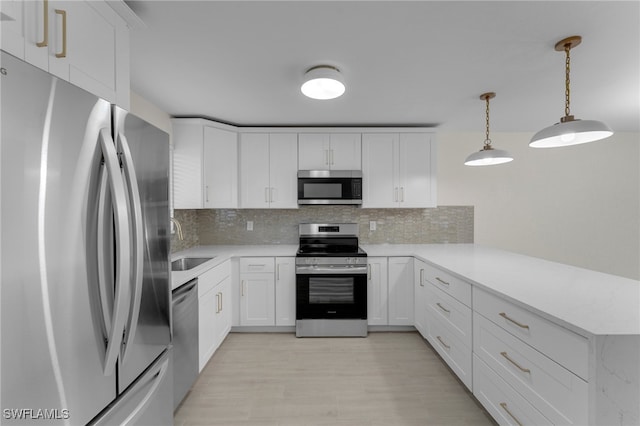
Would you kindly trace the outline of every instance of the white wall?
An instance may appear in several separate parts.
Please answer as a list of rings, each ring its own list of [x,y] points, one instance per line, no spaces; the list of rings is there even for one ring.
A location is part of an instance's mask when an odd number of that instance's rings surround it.
[[[552,149],[534,149],[528,147],[530,133],[491,134],[494,147],[507,150],[516,158],[512,163],[489,167],[470,167],[462,165],[466,156],[483,147],[484,133],[438,133],[438,205],[475,205],[475,243],[511,250],[533,256],[640,280],[640,135],[636,133],[617,134],[606,140],[578,146]]]

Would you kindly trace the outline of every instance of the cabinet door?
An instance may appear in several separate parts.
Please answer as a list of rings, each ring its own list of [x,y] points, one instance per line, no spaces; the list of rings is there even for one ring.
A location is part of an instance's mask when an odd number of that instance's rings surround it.
[[[426,286],[428,283],[425,277],[425,263],[414,258],[414,283],[415,281],[414,290],[414,325],[421,335],[426,338],[427,334],[426,322],[427,314]]]
[[[118,16],[105,2],[95,1],[50,1],[50,29],[49,72],[62,78],[111,102],[115,103],[116,97],[116,69],[115,65],[116,51],[116,39],[118,31]],[[58,57],[64,53],[65,57]]]
[[[243,326],[275,326],[275,292],[274,275],[272,271],[271,273],[250,273],[241,275],[241,313],[240,324]]]
[[[368,274],[367,289],[368,307],[367,311],[368,325],[388,325],[388,288],[387,265],[387,257],[367,257],[368,267]]]
[[[1,22],[0,29],[1,34],[0,39],[1,45],[1,49],[23,60],[25,53],[25,40],[23,22],[23,13],[25,4],[23,0],[4,0],[0,2],[0,18]]]
[[[192,124],[181,122],[181,120],[172,120],[173,140],[174,144],[173,155],[173,176],[174,208],[179,209],[196,209],[203,208],[203,189],[202,180],[203,172],[202,168],[203,144],[203,126],[198,124]]]
[[[364,134],[362,138],[363,193],[363,208],[382,208],[397,207],[399,190],[396,183],[397,179],[396,167],[393,165],[397,163],[397,148],[398,134]]]
[[[295,271],[295,258],[290,257],[284,258],[276,258],[275,287],[275,292],[276,326],[291,326],[295,325],[296,315],[296,302],[295,298],[296,294],[295,286],[296,282]]]
[[[298,136],[298,168],[301,170],[330,170],[330,134],[300,133]]]
[[[240,135],[240,208],[269,208],[269,203],[270,188],[269,181],[269,135],[265,133],[244,133]]]
[[[219,347],[229,333],[231,326],[232,305],[231,302],[231,277],[226,277],[214,290],[216,297],[216,307],[215,330],[215,350]]]
[[[429,134],[400,134],[399,138],[400,142],[399,149],[399,195],[400,207],[423,208],[436,206],[435,181],[435,174],[432,170],[432,164],[435,168],[435,150],[432,150],[431,138]]]
[[[361,170],[362,168],[361,134],[349,133],[351,134],[331,134],[331,142],[329,156],[329,165],[332,170]]]
[[[238,175],[237,160],[238,156],[237,136],[235,132],[204,126],[203,164],[204,186],[204,208],[238,208]]]
[[[269,196],[271,208],[298,208],[297,199],[297,167],[298,152],[297,135],[291,133],[287,134],[269,134],[269,179],[270,185]]]
[[[198,344],[199,360],[199,372],[203,369],[215,350],[216,346],[216,324],[217,296],[215,290],[210,290],[199,298],[198,308],[199,312],[199,328],[198,332],[199,340]]]
[[[389,325],[414,325],[414,298],[413,257],[391,257],[388,259],[389,293]]]

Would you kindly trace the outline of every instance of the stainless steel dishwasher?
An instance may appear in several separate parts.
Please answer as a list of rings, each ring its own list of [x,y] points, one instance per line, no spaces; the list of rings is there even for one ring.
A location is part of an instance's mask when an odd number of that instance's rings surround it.
[[[198,283],[197,278],[183,285],[172,292],[173,336],[173,354],[174,410],[177,408],[197,378],[198,374],[198,332]]]

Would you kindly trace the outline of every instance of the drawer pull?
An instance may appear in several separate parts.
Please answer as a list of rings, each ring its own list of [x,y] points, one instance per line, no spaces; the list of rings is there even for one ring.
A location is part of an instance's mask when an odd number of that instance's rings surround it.
[[[519,426],[523,426],[523,424],[512,414],[508,408],[506,403],[505,402],[501,402],[500,405],[503,409]]]
[[[449,286],[450,284],[450,283],[443,280],[439,277],[436,277],[436,280],[445,285]]]
[[[508,356],[507,352],[501,352],[500,354],[506,359],[520,370],[525,373],[529,373],[531,372],[530,369],[524,368]]]
[[[437,338],[442,345],[448,350],[450,349],[450,346],[445,343],[440,336],[437,336]]]
[[[507,314],[503,312],[499,313],[500,316],[522,328],[529,329],[529,326],[524,324],[522,324],[515,320],[507,316]]]
[[[445,308],[438,302],[435,304],[443,311],[447,313],[450,313],[451,311]]]
[[[424,269],[420,269],[420,279],[419,277],[420,282],[420,286],[423,286],[424,288]]]

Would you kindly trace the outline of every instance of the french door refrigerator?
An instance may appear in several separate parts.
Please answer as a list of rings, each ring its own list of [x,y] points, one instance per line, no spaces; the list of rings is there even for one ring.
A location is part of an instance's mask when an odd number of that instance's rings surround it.
[[[0,241],[0,319],[1,424],[117,425],[124,424],[160,425],[173,424],[171,359],[168,184],[169,146],[167,134],[119,108],[6,53],[0,51],[0,129]]]

